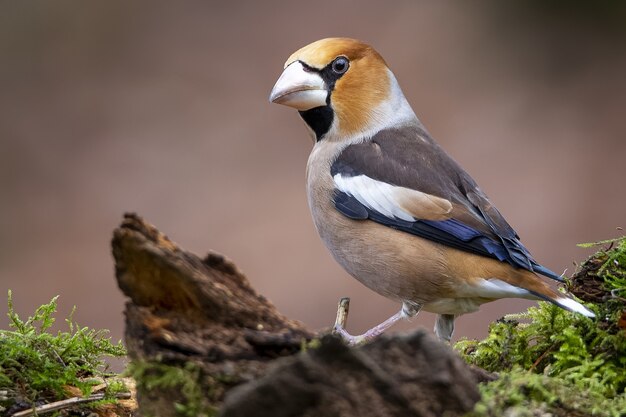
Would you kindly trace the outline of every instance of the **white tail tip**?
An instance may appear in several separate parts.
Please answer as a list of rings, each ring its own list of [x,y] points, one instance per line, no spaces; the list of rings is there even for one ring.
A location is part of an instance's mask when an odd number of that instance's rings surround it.
[[[584,306],[573,299],[564,297],[560,297],[555,300],[557,304],[571,311],[579,313],[587,317],[593,318],[596,315]]]

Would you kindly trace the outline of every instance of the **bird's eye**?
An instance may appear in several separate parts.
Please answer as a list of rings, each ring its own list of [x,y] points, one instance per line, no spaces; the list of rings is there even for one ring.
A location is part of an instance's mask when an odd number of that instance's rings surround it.
[[[340,56],[335,59],[332,63],[331,67],[333,71],[334,72],[338,74],[342,74],[346,72],[348,70],[349,66],[349,61],[346,57]]]

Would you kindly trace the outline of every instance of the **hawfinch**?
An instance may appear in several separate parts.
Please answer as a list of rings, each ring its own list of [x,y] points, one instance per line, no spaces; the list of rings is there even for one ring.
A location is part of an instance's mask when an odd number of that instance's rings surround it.
[[[421,310],[437,313],[435,332],[440,339],[449,342],[453,332],[455,318],[463,314],[476,311],[482,303],[510,297],[549,301],[565,309],[593,317],[593,313],[576,301],[550,287],[537,274],[562,282],[561,277],[535,261],[516,233],[475,182],[433,139],[416,116],[383,58],[369,45],[349,38],[330,38],[317,41],[293,53],[285,63],[284,70],[271,92],[269,100],[298,110],[315,142],[307,163],[306,182],[309,207],[319,235],[336,260],[349,274],[374,291],[402,304],[401,310],[389,319],[359,336],[351,336],[342,326],[335,329],[349,344],[357,344],[374,338],[400,319],[413,317]]]

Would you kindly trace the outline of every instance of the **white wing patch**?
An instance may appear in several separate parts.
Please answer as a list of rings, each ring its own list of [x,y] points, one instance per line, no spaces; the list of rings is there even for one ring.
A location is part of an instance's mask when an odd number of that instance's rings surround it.
[[[365,175],[349,176],[342,176],[340,172],[333,177],[336,186],[339,190],[355,198],[363,205],[393,219],[400,219],[413,222],[417,219],[430,220],[444,220],[449,218],[453,208],[451,202],[445,199],[421,192],[417,190],[399,186],[395,186],[382,181],[375,180]]]
[[[337,189],[357,199],[361,204],[382,214],[388,217],[412,222],[417,220],[398,205],[394,197],[397,190],[403,188],[391,185],[387,183],[375,180],[365,175],[351,176],[343,176],[339,173],[333,177]]]

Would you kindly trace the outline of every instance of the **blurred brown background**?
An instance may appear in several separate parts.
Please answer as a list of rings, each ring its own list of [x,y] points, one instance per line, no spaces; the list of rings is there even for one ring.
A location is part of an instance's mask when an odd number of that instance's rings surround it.
[[[615,227],[624,226],[626,133],[626,30],[622,2],[525,2],[521,8],[494,2],[399,1],[219,2],[134,2],[108,1],[1,2],[0,14],[0,327],[6,327],[6,289],[13,289],[17,311],[24,315],[59,293],[62,315],[77,305],[76,321],[85,326],[110,328],[115,340],[123,336],[123,299],[116,286],[109,246],[111,233],[125,211],[137,211],[188,250],[201,254],[212,248],[235,260],[259,291],[269,297],[281,311],[317,329],[332,324],[339,296],[352,296],[349,330],[362,331],[394,313],[399,307],[364,288],[338,267],[319,241],[309,216],[304,189],[304,167],[312,144],[296,111],[267,103],[267,97],[287,57],[298,47],[325,36],[351,36],[373,44],[389,63],[418,115],[440,144],[471,173],[513,225],[539,261],[560,272],[588,254],[574,244],[619,236]],[[489,322],[531,304],[523,301],[499,301],[459,320],[456,336],[484,336]],[[434,325],[434,316],[425,313],[399,330]]]

